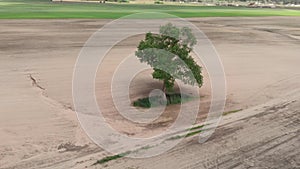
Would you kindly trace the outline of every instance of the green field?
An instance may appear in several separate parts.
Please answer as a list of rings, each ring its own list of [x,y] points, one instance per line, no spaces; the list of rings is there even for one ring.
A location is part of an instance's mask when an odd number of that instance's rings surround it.
[[[170,14],[185,18],[188,17],[213,17],[236,16],[300,16],[300,10],[284,9],[258,9],[238,7],[214,7],[183,5],[182,6],[176,5],[167,5],[123,4],[114,4],[108,3],[104,4],[96,3],[64,3],[56,2],[54,3],[49,0],[0,0],[0,19],[37,19],[46,18],[50,19],[59,18],[105,18],[112,19],[119,18],[126,15],[141,12],[161,12]]]

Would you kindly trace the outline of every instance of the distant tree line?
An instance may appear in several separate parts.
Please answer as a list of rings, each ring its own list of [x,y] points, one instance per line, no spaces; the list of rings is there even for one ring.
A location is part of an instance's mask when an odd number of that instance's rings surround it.
[[[192,2],[209,2],[213,3],[226,2],[230,3],[237,2],[255,2],[268,3],[285,4],[300,4],[300,0],[165,0],[163,1],[179,2],[177,1]]]

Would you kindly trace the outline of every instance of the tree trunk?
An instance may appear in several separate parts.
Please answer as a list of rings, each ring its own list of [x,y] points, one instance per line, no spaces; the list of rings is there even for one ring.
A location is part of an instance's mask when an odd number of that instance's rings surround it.
[[[164,94],[164,101],[168,102],[168,98],[166,86],[164,81],[163,83],[163,87],[162,90]]]
[[[163,82],[163,86],[162,90],[164,93],[165,95],[166,93],[166,87],[165,82]]]

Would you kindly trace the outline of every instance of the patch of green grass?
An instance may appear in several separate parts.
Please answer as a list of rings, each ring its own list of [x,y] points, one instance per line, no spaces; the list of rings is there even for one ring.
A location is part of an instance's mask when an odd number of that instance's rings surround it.
[[[224,116],[230,114],[238,112],[244,110],[242,109],[238,109],[236,110],[228,111],[223,113]]]
[[[179,139],[184,137],[188,137],[192,136],[201,132],[203,130],[197,130],[203,128],[205,125],[197,125],[199,126],[195,126],[184,130],[185,131],[192,131],[188,133],[189,134],[183,135],[177,135],[169,138],[166,140],[172,140]],[[194,131],[192,130],[196,130],[197,131]]]
[[[114,160],[127,156],[128,154],[137,152],[141,150],[147,150],[153,147],[153,146],[148,145],[146,146],[145,146],[133,151],[128,151],[124,153],[119,154],[111,156],[108,156],[101,159],[95,162],[93,165],[102,164],[106,163],[110,161]]]
[[[107,162],[121,158],[131,153],[130,151],[127,152],[111,156],[108,156],[101,159],[94,163],[93,165],[102,164],[107,163]]]
[[[175,104],[184,103],[193,99],[193,97],[188,95],[178,93],[174,93],[172,94],[166,94],[166,96],[167,100],[165,101],[162,97],[156,96],[155,96],[144,98],[139,99],[133,102],[133,106],[138,107],[148,108],[153,107],[161,106],[167,104],[165,105],[170,105]]]
[[[127,156],[129,154],[137,152],[143,150],[147,150],[154,147],[155,146],[146,145],[148,146],[144,146],[136,150],[132,151],[128,151],[124,153],[119,154],[111,156],[107,156],[95,162],[93,165],[103,164],[108,162],[114,160]],[[185,137],[189,137],[197,134],[201,132],[203,130],[198,130],[196,129],[200,129],[204,127],[204,125],[199,125],[188,129],[185,130],[197,130],[195,131],[189,132],[188,134],[184,135],[179,135],[172,137],[166,140],[170,140],[179,139]]]
[[[146,145],[148,146],[141,147],[140,150],[147,150],[153,147],[153,146]]]
[[[188,130],[194,130],[199,129],[204,127],[204,125],[198,125],[200,126],[191,127],[193,128],[187,129]]]
[[[177,135],[169,138],[166,140],[176,140],[177,139],[190,137],[202,132],[202,130],[198,130],[190,132],[185,135]]]
[[[155,12],[166,13],[180,17],[212,17],[235,16],[300,16],[300,11],[291,9],[262,9],[238,7],[214,7],[190,5],[166,5],[144,4],[133,4],[127,3],[123,4],[117,3],[107,3],[103,4],[99,3],[82,3],[52,2],[49,0],[0,0],[0,19],[38,19],[73,18],[101,18],[116,19],[131,14],[143,12]],[[157,18],[159,15],[149,15],[150,18]]]
[[[193,136],[203,131],[201,130],[196,130],[198,131],[194,131],[189,133],[184,137],[188,137]]]
[[[171,137],[166,140],[174,140],[179,139],[185,137],[181,135],[177,135],[172,137]]]

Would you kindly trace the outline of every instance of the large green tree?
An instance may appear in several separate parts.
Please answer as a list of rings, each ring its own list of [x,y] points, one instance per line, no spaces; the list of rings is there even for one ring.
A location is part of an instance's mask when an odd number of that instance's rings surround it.
[[[152,74],[153,78],[163,81],[163,90],[165,93],[172,92],[174,87],[175,79],[178,79],[185,83],[185,84],[202,86],[203,82],[203,78],[201,74],[201,68],[193,59],[190,54],[192,51],[193,47],[197,42],[195,37],[189,27],[178,28],[170,23],[160,27],[160,34],[147,33],[144,40],[141,41],[138,46],[138,49],[135,54],[139,59],[142,63],[146,63],[151,66],[154,70]]]

